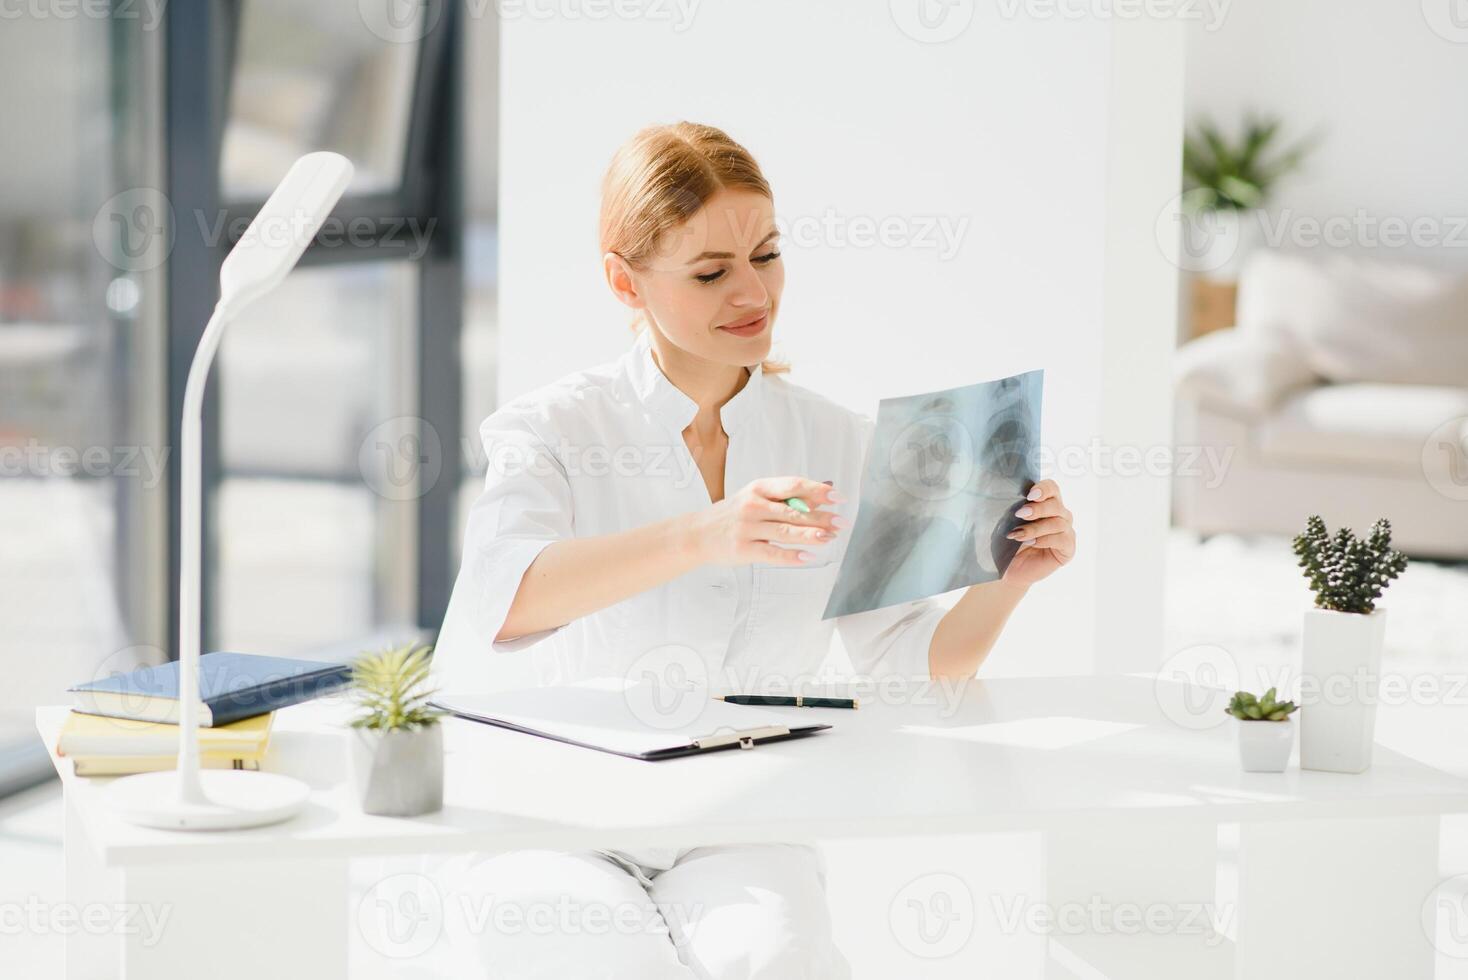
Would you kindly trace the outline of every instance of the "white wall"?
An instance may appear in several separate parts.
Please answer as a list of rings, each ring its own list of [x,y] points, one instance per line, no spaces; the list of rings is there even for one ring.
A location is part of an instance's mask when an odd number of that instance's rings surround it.
[[[1046,369],[1045,440],[1049,447],[1166,444],[1166,386],[1165,361],[1173,333],[1173,270],[1154,245],[1154,218],[1176,192],[1182,34],[1169,26],[1004,18],[990,5],[972,5],[974,21],[945,43],[922,43],[896,27],[888,2],[706,1],[683,31],[660,21],[508,18],[503,24],[501,198],[501,399],[623,350],[627,317],[601,284],[595,228],[599,176],[616,146],[644,124],[687,118],[722,126],[759,158],[775,189],[777,210],[786,228],[835,227],[808,244],[786,241],[787,284],[776,348],[794,363],[793,379],[860,410],[874,411],[877,398],[963,384],[1036,367]],[[1012,622],[988,670],[1026,674],[1148,667],[1159,660],[1165,488],[1132,493],[1137,481],[1115,483],[1084,472],[1062,477],[1083,541],[1076,563],[1034,591]],[[914,231],[930,220],[965,229],[953,253],[914,244],[855,246],[853,222],[896,217]],[[1108,235],[1108,221],[1145,231],[1144,237]]]
[[[1219,29],[1210,32],[1201,23],[1190,26],[1188,38],[1187,108],[1190,121],[1204,114],[1231,125],[1250,107],[1279,114],[1296,136],[1318,129],[1324,137],[1304,172],[1281,185],[1273,210],[1288,209],[1298,218],[1320,221],[1363,213],[1369,219],[1442,220],[1468,216],[1463,187],[1468,168],[1468,125],[1464,124],[1463,97],[1468,90],[1468,19],[1459,28],[1449,19],[1457,0],[1239,0],[1232,1]],[[1461,229],[1455,247],[1374,247],[1382,257],[1419,257],[1456,266],[1468,265],[1468,236]]]

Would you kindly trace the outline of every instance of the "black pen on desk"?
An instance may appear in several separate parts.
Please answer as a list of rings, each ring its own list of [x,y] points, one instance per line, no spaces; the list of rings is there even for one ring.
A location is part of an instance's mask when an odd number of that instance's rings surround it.
[[[785,706],[854,709],[859,708],[859,700],[855,698],[841,698],[798,696],[731,695],[714,697],[715,699],[734,704],[756,706]]]

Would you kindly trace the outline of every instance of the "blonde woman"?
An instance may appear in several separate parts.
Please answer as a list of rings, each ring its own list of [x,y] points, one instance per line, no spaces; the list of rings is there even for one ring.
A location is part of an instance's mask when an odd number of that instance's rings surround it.
[[[816,674],[835,628],[857,674],[918,680],[973,676],[1028,588],[1071,560],[1077,545],[1070,514],[1051,480],[1037,483],[1020,515],[1022,547],[1000,580],[969,588],[951,609],[926,600],[823,621],[821,615],[844,550],[872,422],[788,381],[783,366],[768,361],[785,281],[771,190],[751,154],[717,128],[683,122],[640,131],[616,153],[603,181],[600,232],[603,272],[611,292],[636,315],[636,340],[617,361],[577,373],[504,406],[481,425],[490,473],[467,526],[463,563],[436,657],[448,677],[476,671],[493,652],[532,649],[542,682],[566,683],[599,676],[627,678],[652,651],[683,650],[686,668],[725,689]],[[575,854],[523,851],[486,860],[474,870],[476,885],[524,909],[565,902],[635,916],[638,928],[492,931],[481,940],[492,977],[789,978],[847,976],[847,964],[831,943],[820,859],[813,849],[792,844]],[[809,503],[809,514],[783,503],[794,496]],[[852,343],[882,343],[881,337],[852,337]]]

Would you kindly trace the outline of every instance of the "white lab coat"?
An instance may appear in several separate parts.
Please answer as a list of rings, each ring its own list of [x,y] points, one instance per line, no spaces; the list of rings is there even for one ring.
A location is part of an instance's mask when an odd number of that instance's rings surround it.
[[[678,663],[718,690],[765,690],[813,676],[821,667],[836,627],[856,674],[919,681],[928,677],[928,646],[944,608],[926,600],[823,621],[821,616],[846,546],[849,529],[830,544],[806,547],[815,557],[805,566],[706,566],[557,629],[494,643],[524,573],[543,547],[560,539],[618,532],[710,506],[709,494],[681,433],[695,416],[696,404],[661,374],[644,331],[627,354],[607,365],[577,373],[509,403],[482,422],[480,433],[488,470],[485,487],[469,513],[460,572],[436,650],[435,668],[446,691],[495,690],[494,659],[507,652],[532,656],[540,683],[568,683],[594,677],[640,678],[652,652],[673,649]],[[745,386],[720,411],[729,440],[725,474],[726,495],[761,477],[793,475],[829,481],[848,499],[837,511],[855,520],[863,456],[872,431],[871,421],[779,376],[766,376],[756,367]]]
[[[631,681],[670,670],[717,690],[765,691],[798,685],[819,673],[837,628],[855,674],[919,683],[928,677],[928,647],[944,608],[926,600],[823,621],[821,616],[846,546],[848,531],[829,544],[807,548],[815,557],[805,566],[706,566],[554,630],[494,643],[522,577],[542,548],[557,540],[618,532],[710,506],[710,496],[681,434],[696,414],[696,404],[661,374],[644,331],[628,352],[614,362],[569,376],[503,406],[480,425],[487,480],[468,517],[461,568],[434,657],[440,688],[458,693],[496,689],[495,660],[530,657],[538,683],[557,684],[607,676]],[[725,472],[726,495],[759,478],[792,475],[830,481],[848,499],[838,510],[854,523],[871,421],[785,379],[753,369],[747,383],[720,411],[729,442]],[[683,868],[691,852],[651,847],[613,856],[654,876],[677,867],[680,891],[697,893],[697,873]],[[828,936],[824,905],[805,900],[777,913],[807,920],[796,929],[740,930],[741,934]],[[481,863],[480,869],[517,867],[496,877],[532,881],[519,857]],[[764,949],[750,954],[779,970],[792,949]],[[707,887],[727,891],[727,867]],[[557,863],[541,857],[539,871],[551,875]],[[835,965],[845,962],[832,950],[817,953]],[[760,866],[746,853],[745,868]]]

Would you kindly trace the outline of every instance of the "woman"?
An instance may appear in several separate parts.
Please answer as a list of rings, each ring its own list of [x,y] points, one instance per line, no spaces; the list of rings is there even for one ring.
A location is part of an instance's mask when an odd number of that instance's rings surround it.
[[[532,649],[541,681],[558,684],[605,676],[636,680],[649,670],[678,670],[723,689],[764,689],[817,673],[835,627],[856,673],[917,680],[972,677],[1026,589],[1072,559],[1076,545],[1070,514],[1051,480],[1035,484],[1013,537],[1023,543],[1001,580],[970,587],[950,610],[926,600],[821,621],[843,551],[872,422],[784,379],[784,367],[767,361],[785,279],[769,187],[749,152],[714,127],[683,123],[643,130],[617,152],[603,181],[600,229],[604,276],[613,294],[635,313],[638,336],[630,351],[613,363],[580,372],[504,406],[481,426],[490,474],[468,522],[463,563],[437,656],[447,683],[460,689],[494,651]],[[553,937],[495,933],[483,938],[487,966],[495,977],[840,977],[847,967],[831,943],[817,853],[793,844],[567,855],[530,851],[493,858],[475,868],[476,885],[529,906],[567,892],[596,906],[639,907],[643,929],[596,935],[577,929]],[[784,503],[790,497],[805,500],[809,512]]]

